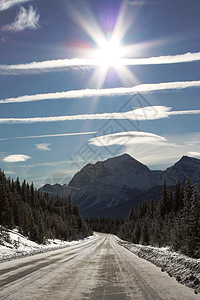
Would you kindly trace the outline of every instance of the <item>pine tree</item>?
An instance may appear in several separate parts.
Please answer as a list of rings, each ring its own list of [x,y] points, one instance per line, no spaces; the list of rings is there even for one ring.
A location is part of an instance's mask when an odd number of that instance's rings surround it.
[[[162,197],[160,201],[160,214],[163,219],[165,215],[169,210],[168,206],[169,200],[168,193],[167,189],[166,180],[164,180],[162,191]]]
[[[91,233],[87,226],[80,216],[78,208],[72,205],[70,198],[66,199],[66,205],[64,206],[63,200],[58,197],[52,200],[47,194],[45,195],[40,194],[34,187],[33,182],[30,187],[29,184],[24,180],[21,185],[18,177],[15,182],[9,178],[6,179],[5,174],[0,171],[0,224],[12,229],[14,226],[18,226],[20,232],[25,234],[35,241],[41,243],[45,242],[45,238],[57,238],[66,239],[70,237],[70,239],[77,239],[75,238],[86,236]]]
[[[193,192],[192,194],[190,208],[187,217],[187,234],[185,238],[185,247],[184,251],[187,255],[196,257],[200,258],[200,182],[193,188]]]

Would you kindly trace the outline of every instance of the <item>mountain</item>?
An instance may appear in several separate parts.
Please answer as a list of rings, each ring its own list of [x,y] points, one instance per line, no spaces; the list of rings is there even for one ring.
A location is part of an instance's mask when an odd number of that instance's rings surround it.
[[[158,198],[165,178],[168,186],[174,186],[179,179],[183,183],[189,176],[194,183],[200,176],[200,160],[184,156],[176,163],[171,167],[164,171],[158,170],[150,170],[147,166],[136,160],[127,154],[123,154],[123,155],[98,162],[94,164],[88,164],[76,173],[68,185],[61,186],[57,184],[53,186],[47,185],[41,188],[40,191],[56,195],[56,193],[62,196],[69,194],[69,189],[74,192],[71,194],[73,203],[79,206],[82,216],[126,216],[130,208],[135,206],[145,199]]]
[[[200,159],[198,159],[186,156],[183,156],[180,160],[171,167],[170,167],[164,171],[167,176],[171,178],[173,178],[173,180],[177,180],[177,177],[180,182],[184,182],[187,177],[189,177],[191,181],[192,182],[196,182],[199,177],[200,179]]]
[[[73,198],[77,190],[79,190],[79,188],[72,187],[65,184],[63,185],[61,185],[57,183],[53,185],[47,184],[46,183],[43,187],[39,188],[39,192],[43,194],[46,193],[48,193],[50,197],[56,197],[58,195],[62,198],[69,196],[72,198]]]

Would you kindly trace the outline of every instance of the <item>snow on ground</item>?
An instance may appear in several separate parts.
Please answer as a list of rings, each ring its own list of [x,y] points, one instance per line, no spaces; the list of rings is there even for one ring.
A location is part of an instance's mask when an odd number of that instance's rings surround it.
[[[181,254],[176,252],[172,252],[169,248],[160,248],[148,246],[145,246],[137,244],[133,244],[122,240],[116,237],[118,243],[130,251],[142,258],[149,261],[159,267],[160,267],[162,272],[167,272],[171,277],[175,277],[178,282],[194,289],[195,293],[200,293],[200,259],[194,259]]]
[[[43,244],[38,244],[30,240],[25,236],[19,233],[17,229],[12,230],[8,230],[1,227],[2,234],[1,232],[0,235],[0,262],[1,262],[18,258],[26,256],[34,255],[40,253],[46,252],[48,251],[71,246],[86,242],[90,239],[94,239],[95,237],[96,236],[91,236],[87,238],[79,240],[69,242],[56,239],[53,240],[49,239],[47,240],[45,245]],[[2,235],[4,235],[4,238],[1,238]]]

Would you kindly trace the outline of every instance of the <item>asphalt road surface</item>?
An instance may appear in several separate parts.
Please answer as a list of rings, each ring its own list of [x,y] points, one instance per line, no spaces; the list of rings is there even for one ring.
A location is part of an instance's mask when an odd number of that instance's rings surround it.
[[[187,300],[200,299],[199,295],[195,295],[193,290],[179,284],[174,278],[170,278],[167,274],[152,264],[138,257],[117,243],[115,236],[103,234],[98,234],[94,239],[81,244],[29,257],[18,259],[0,264],[0,299],[21,300],[27,299],[28,300],[47,300],[51,299],[56,300],[91,299],[100,300],[107,299],[119,300],[130,299],[138,300],[144,299],[155,300],[166,299]]]

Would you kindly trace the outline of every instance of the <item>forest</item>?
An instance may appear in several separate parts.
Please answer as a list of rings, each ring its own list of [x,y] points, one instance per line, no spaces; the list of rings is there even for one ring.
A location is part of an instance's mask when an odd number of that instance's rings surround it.
[[[200,258],[200,180],[195,184],[191,184],[189,177],[184,185],[179,182],[172,188],[168,188],[165,181],[164,181],[159,201],[152,200],[141,203],[137,208],[132,208],[127,218],[97,218],[91,217],[84,220],[81,218],[79,210],[77,206],[72,204],[70,198],[62,199],[58,197],[51,197],[47,194],[41,194],[34,187],[33,183],[30,185],[24,180],[21,184],[18,177],[14,182],[14,180],[6,177],[4,173],[0,171],[0,224],[10,229],[18,227],[19,231],[30,239],[39,243],[44,243],[47,238],[58,238],[62,240],[71,240],[85,237],[92,234],[93,231],[116,234],[122,239],[137,244],[149,245],[159,247],[169,246],[173,251],[179,251],[184,254],[191,257]]]
[[[159,201],[150,200],[142,203],[136,208],[131,209],[128,217],[124,220],[120,218],[113,219],[105,218],[88,218],[86,221],[92,229],[97,231],[114,233],[124,240],[137,244],[149,245],[159,247],[169,246],[173,251],[179,251],[184,254],[191,257],[200,258],[200,180],[195,184],[191,184],[189,177],[184,186],[179,181],[174,188],[167,188],[165,180],[164,183]]]
[[[17,227],[21,233],[25,235],[33,241],[40,243],[44,243],[49,238],[53,239],[58,238],[62,240],[72,240],[85,237],[92,234],[92,231],[88,227],[85,221],[81,218],[78,207],[72,204],[70,198],[62,199],[58,197],[54,198],[50,198],[47,194],[43,195],[35,189],[33,183],[30,185],[24,180],[21,184],[18,177],[15,182],[14,180],[9,178],[7,179],[4,173],[0,171],[0,224],[5,227],[11,229]]]

